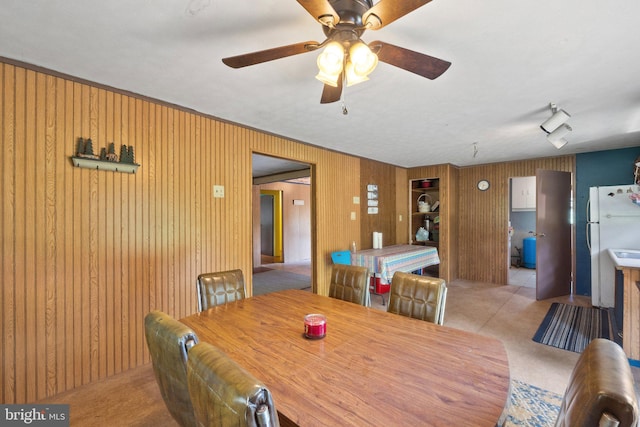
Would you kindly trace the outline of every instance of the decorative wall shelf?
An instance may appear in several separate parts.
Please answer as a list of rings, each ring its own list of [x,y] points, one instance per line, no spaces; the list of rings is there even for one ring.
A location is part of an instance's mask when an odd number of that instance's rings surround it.
[[[83,168],[92,169],[105,170],[117,172],[128,173],[132,174],[136,172],[140,165],[135,164],[107,161],[97,159],[85,158],[75,156],[71,156],[74,166]]]

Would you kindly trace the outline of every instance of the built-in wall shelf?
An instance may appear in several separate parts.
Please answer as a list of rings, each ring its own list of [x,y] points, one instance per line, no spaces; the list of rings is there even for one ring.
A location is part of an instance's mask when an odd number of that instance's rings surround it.
[[[136,164],[117,162],[72,156],[72,159],[74,166],[82,168],[102,170],[134,174],[136,172],[140,165]]]

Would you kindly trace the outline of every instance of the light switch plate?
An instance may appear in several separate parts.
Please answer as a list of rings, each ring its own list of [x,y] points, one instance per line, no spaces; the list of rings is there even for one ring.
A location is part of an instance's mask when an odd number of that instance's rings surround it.
[[[353,204],[360,204],[360,197],[358,196],[354,196],[353,199]]]
[[[214,198],[224,198],[224,186],[220,185],[214,185],[213,190],[213,194]]]
[[[356,212],[353,212],[352,210],[351,215],[351,220],[356,220]]]

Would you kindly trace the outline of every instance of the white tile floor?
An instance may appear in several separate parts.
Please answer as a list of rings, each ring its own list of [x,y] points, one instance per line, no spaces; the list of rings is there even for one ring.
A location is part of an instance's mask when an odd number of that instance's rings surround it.
[[[508,284],[532,288],[536,288],[536,270],[532,269],[510,266],[509,271]]]

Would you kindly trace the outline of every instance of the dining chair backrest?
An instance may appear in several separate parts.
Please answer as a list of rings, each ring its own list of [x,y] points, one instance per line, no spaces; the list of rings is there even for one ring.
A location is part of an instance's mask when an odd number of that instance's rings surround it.
[[[195,416],[199,426],[214,426],[279,427],[279,421],[273,398],[268,388],[218,348],[208,343],[202,342],[191,349],[187,366],[187,379],[191,398],[194,408]]]
[[[607,339],[599,338],[592,341],[580,355],[570,377],[556,422],[555,427],[584,426],[628,427],[638,425],[638,402],[634,386],[634,378],[630,368],[628,359],[622,348],[615,342]]]
[[[332,268],[329,292],[329,296],[335,298],[351,302],[365,306],[370,306],[369,277],[369,271],[367,267],[342,264],[334,264]]]
[[[239,269],[207,273],[200,274],[197,279],[197,285],[198,311],[203,311],[215,306],[234,301],[240,300],[245,298],[246,292],[243,272]]]
[[[336,251],[331,253],[331,257],[333,264],[351,264],[351,252],[349,251]]]
[[[152,362],[155,377],[164,401],[173,418],[182,426],[196,426],[193,408],[189,394],[187,382],[187,368],[188,352],[198,341],[196,334],[187,326],[162,311],[152,311],[145,316],[145,335]]]
[[[396,271],[393,276],[391,284],[387,311],[393,313],[442,325],[444,321],[444,312],[446,301],[447,290],[446,283],[443,279]]]

